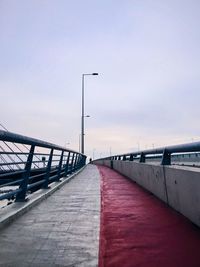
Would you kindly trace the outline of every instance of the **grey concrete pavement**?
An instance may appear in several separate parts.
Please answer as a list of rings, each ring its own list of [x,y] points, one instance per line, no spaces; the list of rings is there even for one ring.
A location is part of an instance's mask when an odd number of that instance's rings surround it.
[[[39,266],[43,267],[48,266],[80,266],[89,267],[98,265],[99,233],[100,209],[100,177],[97,168],[93,165],[88,165],[85,169],[72,180],[48,198],[22,216],[17,219],[7,227],[0,231],[0,266],[17,266]]]

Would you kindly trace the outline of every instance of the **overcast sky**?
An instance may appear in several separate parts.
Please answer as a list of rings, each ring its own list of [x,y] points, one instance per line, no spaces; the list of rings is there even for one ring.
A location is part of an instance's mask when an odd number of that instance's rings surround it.
[[[11,131],[62,145],[69,143],[69,147],[78,150],[79,142],[81,111],[81,74],[86,73],[98,72],[100,76],[87,76],[85,82],[85,110],[91,117],[86,119],[86,154],[97,157],[111,154],[127,152],[139,149],[189,142],[200,139],[200,106],[200,0],[192,0],[72,0],[0,0],[0,82],[1,102],[0,106],[1,122]]]

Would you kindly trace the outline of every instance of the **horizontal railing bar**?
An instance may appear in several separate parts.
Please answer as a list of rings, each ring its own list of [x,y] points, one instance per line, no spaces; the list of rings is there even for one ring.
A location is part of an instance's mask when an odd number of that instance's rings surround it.
[[[187,144],[183,147],[180,146],[182,145],[177,146],[173,146],[160,148],[152,150],[146,150],[137,152],[133,152],[124,154],[119,154],[103,158],[100,159],[109,159],[114,158],[116,157],[118,161],[118,157],[128,157],[133,156],[133,160],[138,159],[140,156],[142,154],[146,156],[147,155],[153,155],[160,154],[158,155],[162,156],[164,150],[168,150],[166,151],[170,154],[178,153],[191,153],[200,152],[200,142],[195,142],[196,145],[190,146],[190,144],[187,145]],[[180,155],[182,154],[178,154]]]
[[[63,172],[65,171],[61,172],[60,176],[61,174],[61,177],[62,179],[65,172]]]
[[[9,176],[13,176],[17,174],[20,174],[25,173],[25,170],[20,170],[18,171],[8,172],[1,174],[0,173],[0,178],[6,177]]]
[[[30,153],[25,152],[27,153],[17,152],[4,152],[0,151],[0,155],[16,155],[14,156],[21,155],[26,155],[26,156]],[[41,156],[47,156],[48,158],[49,154],[38,153],[34,153],[34,156],[39,156],[43,157]],[[55,157],[61,157],[59,156],[61,155],[57,154],[52,155]],[[68,156],[69,155],[64,155],[63,157],[65,160]],[[47,160],[43,161],[42,159],[39,161],[37,162],[44,162],[49,160]],[[35,160],[34,162],[36,162]]]
[[[19,182],[23,181],[23,179],[18,179],[20,180],[17,180],[10,182],[0,185],[0,188],[8,186],[15,185],[17,183],[21,183]]]
[[[0,194],[0,200],[6,199],[10,198],[14,196],[18,193],[22,191],[22,189],[18,189],[14,190],[8,193],[4,193]]]
[[[5,155],[9,155],[7,154],[12,155],[27,155],[30,153],[26,152],[16,152],[18,151],[14,152],[11,152],[7,151],[9,152],[1,151],[0,150],[0,154]]]
[[[56,177],[57,179],[57,174],[52,176],[49,178],[49,181],[51,181],[55,179]]]
[[[42,180],[41,180],[31,184],[29,184],[27,188],[28,190],[33,188],[39,185],[44,183],[45,181],[45,179],[44,179]]]
[[[38,156],[49,156],[49,153],[34,153],[34,157],[35,155]],[[58,154],[54,154],[54,156],[61,156]]]
[[[200,153],[196,152],[190,152],[186,153],[186,152],[184,153],[176,153],[172,154],[172,159],[183,158],[186,156],[190,156],[189,157],[194,155],[194,156],[198,157],[199,156],[200,158]],[[150,155],[146,155],[146,159],[151,159],[158,158],[158,159],[162,157],[162,154],[153,155],[149,154]],[[140,159],[140,154],[138,154],[137,157],[134,157],[133,160],[137,160]],[[119,155],[115,156],[115,155],[112,157],[119,157],[119,156],[123,157],[125,155],[123,154],[124,155]],[[130,155],[132,154],[125,154],[126,157],[129,157],[128,159],[129,161]]]
[[[82,154],[73,150],[65,148],[52,143],[47,142],[37,139],[25,136],[10,132],[6,131],[0,130],[0,140],[5,141],[22,144],[31,145],[47,148],[53,148],[57,150],[65,151],[70,152],[68,151],[75,153]]]
[[[46,173],[45,172],[40,174],[39,174],[29,177],[29,181],[31,181],[36,178],[44,176]]]
[[[15,165],[27,164],[26,163],[26,161],[22,162],[10,162],[4,163],[0,163],[0,166]]]
[[[115,158],[115,156],[119,157],[120,156],[139,155],[142,153],[146,155],[151,154],[162,154],[164,150],[166,150],[170,153],[185,153],[196,152],[200,152],[200,142],[193,142],[195,143],[183,144],[179,145],[169,146],[153,149],[146,150],[135,152],[128,153],[124,154],[114,155]],[[108,156],[107,158],[109,158]]]
[[[37,163],[44,163],[49,161],[47,160],[44,161],[40,160],[36,160],[38,161],[34,160],[33,159],[32,164]]]
[[[19,165],[26,164],[26,161],[22,161],[24,162],[14,162],[0,163],[0,166],[15,165]],[[48,162],[48,160],[42,161],[43,160],[38,161],[40,160],[36,161],[32,161],[32,164],[37,163],[44,163]],[[59,160],[52,160],[52,162],[59,162]]]
[[[58,170],[58,166],[57,166],[49,172],[51,173],[49,174],[55,173],[56,172],[57,174]]]

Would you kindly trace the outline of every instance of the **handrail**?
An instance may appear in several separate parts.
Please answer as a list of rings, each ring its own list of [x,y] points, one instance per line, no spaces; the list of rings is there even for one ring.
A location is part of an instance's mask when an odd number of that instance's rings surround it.
[[[200,142],[192,142],[194,143],[189,143],[177,145],[162,147],[153,149],[145,150],[123,154],[118,154],[116,155],[103,158],[101,159],[118,160],[125,160],[127,159],[131,161],[134,161],[134,159],[139,159],[140,163],[145,163],[147,154],[148,155],[154,155],[150,158],[156,158],[159,154],[162,158],[161,163],[161,165],[171,165],[171,158],[172,154],[179,153],[187,153],[200,152]]]
[[[41,147],[46,148],[52,148],[52,147],[56,150],[62,150],[75,152],[78,153],[75,151],[70,149],[70,150],[52,143],[51,143],[37,139],[21,135],[7,131],[0,130],[0,139],[1,141],[5,141],[22,144],[28,145],[32,145]],[[80,154],[82,153],[77,152]]]
[[[76,171],[85,165],[86,160],[86,156],[76,151],[54,144],[37,139],[2,130],[0,130],[0,143],[8,142],[14,145],[17,144],[21,144],[24,146],[28,145],[29,152],[25,151],[25,152],[12,149],[12,147],[8,146],[11,150],[11,151],[3,149],[0,152],[0,156],[8,156],[9,154],[8,160],[2,158],[2,164],[0,161],[0,166],[4,167],[0,170],[0,187],[6,188],[13,184],[18,185],[18,188],[5,193],[0,192],[0,200],[9,198],[13,198],[17,201],[25,201],[28,189],[34,191],[40,188],[48,188],[49,184],[55,181],[59,181],[62,176],[66,176]],[[20,155],[25,157],[20,161],[15,161],[12,157],[17,157]],[[39,153],[35,151],[35,147],[43,148],[44,153]],[[20,164],[21,168],[20,172],[16,167]],[[9,166],[13,166],[11,171]]]

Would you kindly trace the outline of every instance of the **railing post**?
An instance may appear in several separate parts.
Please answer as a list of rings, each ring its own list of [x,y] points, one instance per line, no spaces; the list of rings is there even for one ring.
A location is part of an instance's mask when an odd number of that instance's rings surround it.
[[[50,152],[49,159],[48,158],[48,163],[46,171],[45,180],[43,187],[44,189],[48,189],[49,188],[48,186],[49,182],[49,178],[50,174],[52,161],[53,155],[53,153],[54,149],[52,148]]]
[[[80,164],[81,168],[82,167],[86,164],[86,159],[87,157],[83,155],[81,155]]]
[[[77,164],[76,169],[78,169],[80,168],[80,154],[77,154],[77,161],[76,166]]]
[[[83,167],[82,166],[82,156],[83,155],[79,154],[79,168]]]
[[[57,175],[56,181],[59,181],[60,180],[60,176],[62,167],[63,155],[64,155],[64,151],[63,149],[60,157],[60,158],[58,170]]]
[[[79,168],[83,167],[82,166],[82,156],[83,155],[79,154]]]
[[[76,164],[77,158],[77,154],[75,152],[75,155],[73,167],[73,171],[76,171]]]
[[[83,163],[84,161],[83,167],[86,163],[86,161],[87,157],[85,155],[84,158]]]
[[[146,157],[145,159],[145,154],[143,152],[140,154],[140,158],[139,162],[141,163],[145,163]]]
[[[67,176],[69,168],[70,152],[68,152],[67,160],[66,163],[64,176]]]
[[[73,171],[73,166],[75,153],[73,153],[72,160],[71,159],[71,164],[70,173],[74,172]]]
[[[82,154],[80,160],[80,167],[83,167],[85,164],[85,158]]]
[[[131,153],[130,158],[130,159],[128,160],[133,161],[133,153],[132,155]]]
[[[75,170],[77,170],[78,166],[78,153],[76,154],[75,163]]]
[[[25,201],[28,184],[28,182],[30,175],[32,162],[34,153],[35,145],[31,145],[31,146],[27,160],[25,167],[25,173],[23,173],[22,179],[23,179],[20,185],[19,189],[23,190],[17,194],[16,197],[16,202]]]
[[[110,162],[110,168],[113,169],[113,158]]]
[[[168,151],[167,149],[164,149],[162,157],[161,165],[171,165],[171,155]]]
[[[123,156],[123,161],[126,161],[126,155]]]
[[[77,170],[78,162],[78,154],[77,152],[75,159],[75,165],[74,163],[75,172]]]

